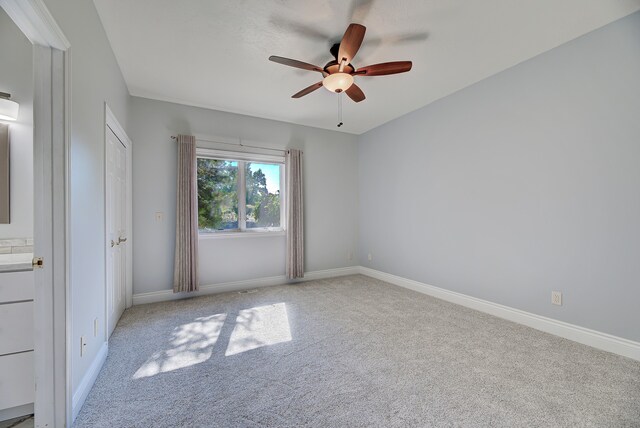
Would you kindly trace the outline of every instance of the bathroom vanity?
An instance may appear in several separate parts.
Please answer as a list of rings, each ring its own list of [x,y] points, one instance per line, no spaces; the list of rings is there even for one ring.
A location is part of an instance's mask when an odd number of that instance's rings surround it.
[[[34,301],[34,275],[31,265],[32,254],[28,253],[20,254],[0,254],[0,421],[33,413],[34,391]]]

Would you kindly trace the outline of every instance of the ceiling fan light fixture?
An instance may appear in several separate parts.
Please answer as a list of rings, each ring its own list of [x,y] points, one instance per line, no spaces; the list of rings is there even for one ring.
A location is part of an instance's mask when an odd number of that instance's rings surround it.
[[[311,93],[323,86],[329,91],[336,93],[346,92],[347,96],[353,101],[358,103],[366,99],[364,92],[354,81],[354,75],[365,76],[377,76],[402,73],[411,70],[412,61],[396,61],[370,65],[356,70],[351,62],[361,46],[366,30],[364,26],[352,22],[348,27],[340,43],[333,45],[330,51],[335,60],[330,61],[322,68],[312,64],[288,58],[276,56],[270,56],[268,60],[284,65],[305,70],[322,73],[324,79],[309,86],[294,94],[291,98],[298,99]]]
[[[354,83],[354,79],[352,75],[347,73],[338,72],[338,73],[331,74],[325,77],[322,82],[323,86],[328,90],[335,93],[339,93],[345,91],[350,88],[353,83]]]

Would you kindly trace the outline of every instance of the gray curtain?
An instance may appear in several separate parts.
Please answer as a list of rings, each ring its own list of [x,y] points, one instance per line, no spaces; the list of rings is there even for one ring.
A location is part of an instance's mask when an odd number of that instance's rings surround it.
[[[287,245],[286,248],[286,276],[290,279],[300,278],[304,277],[304,238],[303,233],[304,229],[303,218],[303,188],[302,157],[303,153],[299,150],[293,149],[287,150],[286,161],[286,192],[287,214],[286,221],[287,225],[286,236]]]
[[[194,136],[179,135],[177,139],[178,151],[177,190],[176,233],[173,293],[182,292],[191,292],[199,290],[198,265],[198,224],[197,191],[196,141]]]

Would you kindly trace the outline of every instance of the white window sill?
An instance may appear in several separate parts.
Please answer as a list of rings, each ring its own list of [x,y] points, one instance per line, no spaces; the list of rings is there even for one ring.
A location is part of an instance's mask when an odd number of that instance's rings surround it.
[[[222,239],[249,238],[255,238],[274,237],[285,236],[286,232],[283,230],[276,230],[268,231],[261,230],[257,231],[237,231],[223,232],[199,233],[199,240]]]

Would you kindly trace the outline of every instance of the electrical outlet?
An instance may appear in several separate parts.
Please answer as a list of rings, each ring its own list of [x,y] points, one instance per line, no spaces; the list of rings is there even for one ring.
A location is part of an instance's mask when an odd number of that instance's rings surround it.
[[[80,339],[80,356],[83,357],[85,349],[87,344],[84,336],[81,336]]]
[[[162,212],[156,212],[155,215],[155,221],[159,223],[164,221],[164,213]]]
[[[98,318],[95,318],[94,321],[94,337],[97,337],[98,333]]]
[[[371,261],[372,261],[372,254],[370,253],[368,253],[368,260]]]
[[[562,305],[562,293],[558,291],[552,291],[552,296],[551,300],[552,304],[560,306]]]

